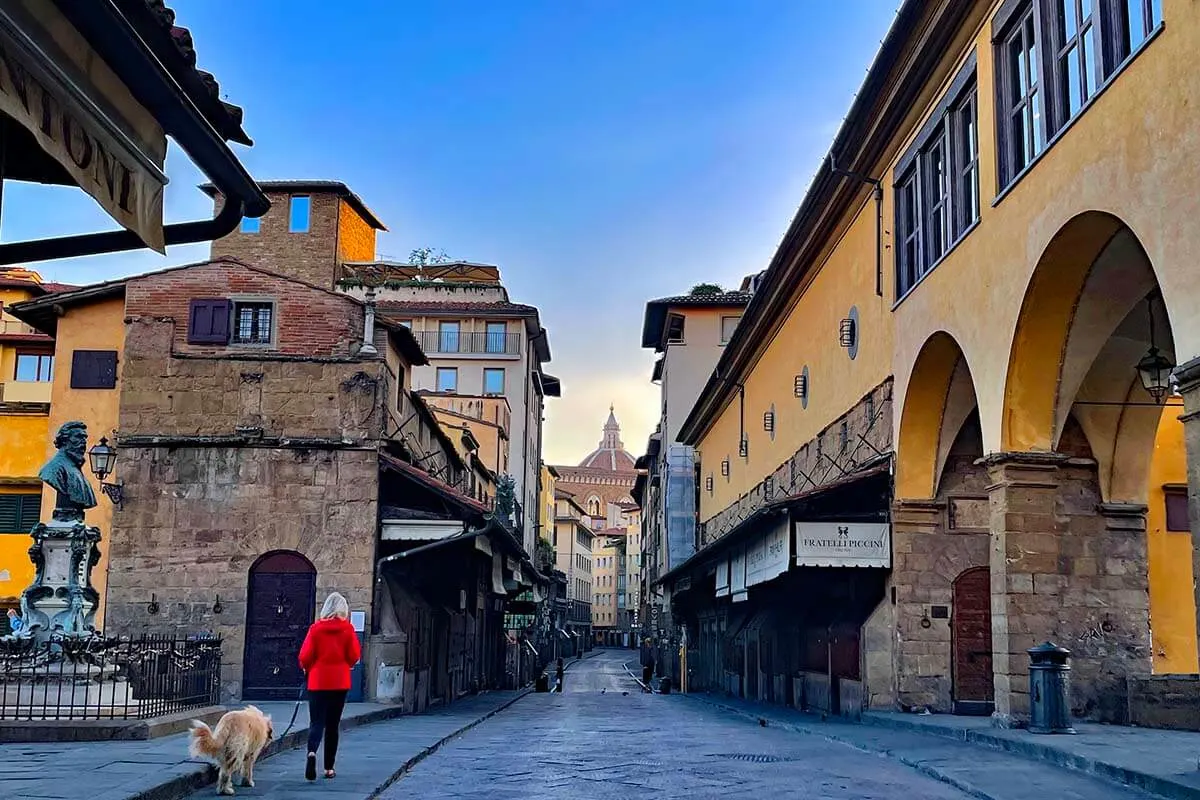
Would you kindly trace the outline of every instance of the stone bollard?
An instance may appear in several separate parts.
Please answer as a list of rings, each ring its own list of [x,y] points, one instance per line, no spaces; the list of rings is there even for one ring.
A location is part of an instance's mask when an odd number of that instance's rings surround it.
[[[1030,658],[1030,715],[1029,732],[1040,734],[1075,734],[1070,722],[1070,708],[1068,698],[1069,651],[1048,641],[1026,651]]]

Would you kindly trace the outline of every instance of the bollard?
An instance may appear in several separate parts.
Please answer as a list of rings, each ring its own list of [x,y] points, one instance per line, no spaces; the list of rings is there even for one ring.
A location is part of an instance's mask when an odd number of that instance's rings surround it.
[[[549,676],[543,671],[537,678],[535,684],[535,692],[542,693],[549,693]]]
[[[1030,715],[1029,732],[1041,734],[1072,734],[1076,731],[1071,727],[1068,697],[1069,650],[1048,641],[1026,651],[1030,658]]]
[[[666,676],[660,679],[660,694],[671,694],[672,682],[670,676]]]

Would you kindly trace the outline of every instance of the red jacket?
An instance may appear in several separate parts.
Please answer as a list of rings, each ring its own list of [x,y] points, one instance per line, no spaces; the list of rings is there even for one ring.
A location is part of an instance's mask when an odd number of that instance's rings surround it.
[[[339,618],[321,619],[311,625],[299,653],[300,665],[307,675],[307,688],[312,691],[331,690],[349,690],[351,686],[351,669],[362,657],[357,634],[350,622]]]

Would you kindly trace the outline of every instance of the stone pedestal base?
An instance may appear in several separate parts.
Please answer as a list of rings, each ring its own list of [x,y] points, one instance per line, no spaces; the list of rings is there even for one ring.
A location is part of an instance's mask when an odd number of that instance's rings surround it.
[[[55,522],[50,524],[40,523],[30,533],[34,541],[28,552],[36,570],[35,580],[21,595],[21,610],[24,623],[23,634],[44,640],[52,633],[83,636],[95,634],[94,619],[99,596],[91,584],[91,572],[99,559],[98,543],[101,537],[99,529],[79,523]]]

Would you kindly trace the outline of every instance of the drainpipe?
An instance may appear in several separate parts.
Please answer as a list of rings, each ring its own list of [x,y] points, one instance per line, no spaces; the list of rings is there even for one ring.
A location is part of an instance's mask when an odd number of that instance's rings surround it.
[[[829,166],[832,173],[872,186],[876,212],[876,295],[882,298],[882,205],[883,197],[882,180],[868,177],[858,173],[837,167],[832,151],[828,157]]]

